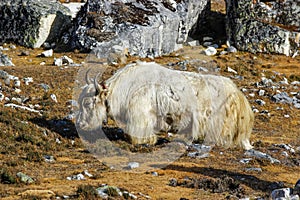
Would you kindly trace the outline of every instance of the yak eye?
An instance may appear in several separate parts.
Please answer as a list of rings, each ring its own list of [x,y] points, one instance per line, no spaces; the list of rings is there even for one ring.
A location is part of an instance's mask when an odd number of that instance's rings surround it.
[[[85,99],[84,98],[83,105],[86,107],[91,106],[93,103],[93,99],[89,98]]]

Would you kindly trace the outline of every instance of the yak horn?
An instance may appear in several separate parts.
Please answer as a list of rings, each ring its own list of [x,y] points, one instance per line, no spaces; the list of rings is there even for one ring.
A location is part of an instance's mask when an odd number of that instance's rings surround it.
[[[97,81],[101,73],[98,73],[95,78],[94,80],[94,84],[96,91],[95,96],[99,95],[101,91],[101,89],[102,89],[100,84],[97,82],[99,81]]]
[[[89,73],[91,69],[92,68],[89,68],[86,73],[85,78],[85,80],[88,85],[92,84],[91,79],[89,77]]]

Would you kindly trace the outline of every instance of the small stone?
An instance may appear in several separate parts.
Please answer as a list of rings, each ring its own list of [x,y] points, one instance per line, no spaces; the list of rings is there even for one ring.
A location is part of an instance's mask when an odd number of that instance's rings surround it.
[[[208,41],[213,41],[213,38],[211,37],[206,36],[205,38],[204,36],[202,40],[205,42]]]
[[[205,55],[210,56],[217,54],[217,52],[216,48],[212,47],[209,47],[205,50],[204,51]]]
[[[86,175],[91,178],[92,177],[94,176],[91,174],[86,170],[84,172],[84,175]]]
[[[244,164],[248,164],[252,159],[253,158],[243,158],[245,159],[241,159],[240,162]]]
[[[4,100],[5,97],[4,94],[3,95],[0,91],[0,102]]]
[[[261,159],[266,159],[270,161],[272,163],[280,163],[280,161],[276,159],[265,153],[252,149],[248,150],[245,153],[246,156],[251,156]]]
[[[34,182],[34,180],[32,178],[25,174],[21,172],[18,172],[17,175],[18,178],[19,176],[20,181],[24,183],[30,184]]]
[[[282,189],[277,189],[272,191],[271,196],[272,200],[276,200],[284,198],[285,199],[290,199],[290,195],[292,191],[292,189],[290,188],[280,188]]]
[[[58,59],[54,58],[54,65],[57,66],[62,66],[63,65],[63,61],[62,58],[56,58]]]
[[[47,63],[43,61],[43,62],[40,63],[41,66],[43,66]]]
[[[41,53],[40,56],[43,57],[52,57],[53,55],[53,49],[48,49],[50,50],[47,50]]]
[[[290,155],[285,151],[284,150],[281,154],[282,156],[287,157]]]
[[[44,156],[45,162],[51,162],[49,163],[55,162],[55,161],[54,157],[49,155],[46,155]]]
[[[245,92],[249,91],[245,88],[242,88],[241,91],[245,93]]]
[[[226,52],[232,53],[236,53],[237,51],[237,49],[233,46],[229,46],[226,50],[228,51]]]
[[[250,93],[249,95],[250,97],[254,97],[256,95],[254,93]]]
[[[231,73],[238,74],[236,73],[238,72],[233,69],[229,67],[228,66],[227,71]]]
[[[57,98],[55,94],[51,94],[50,97],[55,103],[59,102],[57,100]]]
[[[194,46],[199,46],[200,44],[198,40],[192,40],[187,42],[188,45],[193,47]]]
[[[260,99],[256,99],[255,101],[258,105],[263,106],[267,103],[266,102]]]
[[[259,110],[255,108],[252,110],[254,113],[259,113]]]
[[[20,87],[21,82],[19,81],[21,80],[15,80],[14,83],[15,88],[16,87]]]
[[[264,96],[265,94],[265,90],[259,90],[258,93],[259,96]]]
[[[206,47],[208,47],[212,45],[212,42],[208,41],[206,43],[205,41],[202,45]]]
[[[129,164],[128,162],[127,168],[130,169],[138,168],[139,167],[139,163],[137,162],[130,162]]]
[[[25,77],[26,78],[23,78],[24,83],[25,81],[25,85],[30,85],[28,84],[33,82],[33,78],[31,77]]]
[[[5,55],[0,52],[0,66],[15,66],[12,62],[11,58],[10,58],[6,55]]]
[[[44,83],[40,83],[42,84],[38,84],[45,90],[46,93],[50,88],[50,86]]]
[[[283,116],[286,118],[290,118],[290,115],[286,114]]]
[[[245,171],[248,172],[252,171],[257,172],[262,172],[262,169],[260,168],[246,168]]]
[[[177,179],[173,178],[172,177],[169,181],[169,186],[171,186],[176,187],[178,182],[177,183]]]
[[[154,176],[158,176],[158,173],[156,172],[152,172],[151,175]]]
[[[12,49],[16,49],[16,46],[14,45],[10,45],[9,48]]]

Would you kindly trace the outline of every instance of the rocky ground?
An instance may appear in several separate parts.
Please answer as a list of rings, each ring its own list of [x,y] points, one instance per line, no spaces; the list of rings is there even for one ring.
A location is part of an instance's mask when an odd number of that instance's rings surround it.
[[[0,68],[1,95],[0,108],[0,199],[99,199],[103,198],[114,199],[185,199],[268,199],[273,191],[280,188],[294,188],[296,183],[300,178],[300,139],[299,135],[300,121],[300,56],[293,58],[280,55],[264,54],[254,54],[243,52],[235,52],[221,55],[226,48],[223,35],[211,22],[207,24],[208,29],[201,37],[210,33],[214,38],[213,42],[218,43],[217,54],[213,56],[207,56],[202,52],[207,48],[202,46],[187,47],[169,56],[156,58],[155,61],[171,68],[206,73],[220,74],[231,78],[246,95],[255,113],[255,123],[251,140],[255,150],[246,152],[240,149],[225,149],[215,146],[210,152],[204,152],[196,146],[192,147],[176,161],[162,168],[158,167],[145,171],[136,168],[119,171],[108,167],[100,158],[95,158],[86,148],[77,133],[71,111],[73,100],[72,94],[78,72],[82,67],[81,63],[86,61],[87,54],[76,52],[55,53],[49,57],[40,56],[44,49],[27,49],[9,44],[3,45],[2,53],[10,57],[15,66]],[[76,63],[57,66],[53,64],[54,58],[60,58],[65,55]],[[124,65],[118,65],[107,68],[103,78],[108,78],[112,73]],[[5,72],[20,79],[20,87],[17,81],[5,82]],[[126,144],[128,148],[134,151],[145,150],[130,145],[121,140],[113,141],[117,144]],[[223,9],[214,11],[211,16],[222,16]],[[127,63],[137,59],[128,56]],[[153,61],[148,57],[145,61]],[[161,147],[157,145],[153,151]],[[133,168],[136,163],[131,163]]]

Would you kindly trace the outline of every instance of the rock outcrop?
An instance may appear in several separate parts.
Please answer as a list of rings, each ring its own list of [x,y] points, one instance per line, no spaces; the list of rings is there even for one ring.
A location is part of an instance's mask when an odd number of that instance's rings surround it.
[[[50,1],[46,0],[0,0],[0,43],[8,42],[12,42],[28,47],[32,47],[34,48],[39,47],[45,42],[55,42],[62,33],[64,27],[71,23],[71,13],[68,8],[57,2]]]
[[[210,5],[208,0],[153,0],[149,1],[143,0],[138,1],[130,0],[116,0],[112,1],[104,0],[89,0],[82,8],[79,12],[75,20],[73,29],[69,33],[65,35],[63,39],[66,44],[70,44],[74,48],[86,51],[94,50],[98,57],[105,57],[105,51],[113,46],[117,45],[123,49],[127,49],[129,54],[143,57],[151,56],[153,57],[168,54],[180,48],[186,40],[189,33],[196,30],[202,16]]]
[[[275,53],[284,54],[288,56],[294,56],[299,48],[300,30],[300,0],[288,0],[282,1],[266,0],[262,1],[256,0],[226,0],[227,18],[227,22],[226,26],[228,39],[231,44],[236,46],[239,50],[243,50],[255,53],[258,52]]]

